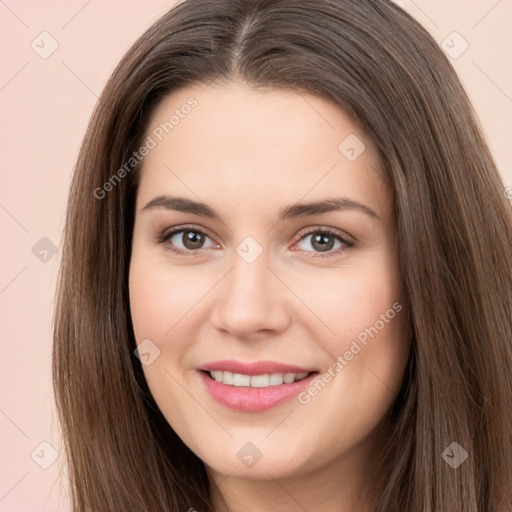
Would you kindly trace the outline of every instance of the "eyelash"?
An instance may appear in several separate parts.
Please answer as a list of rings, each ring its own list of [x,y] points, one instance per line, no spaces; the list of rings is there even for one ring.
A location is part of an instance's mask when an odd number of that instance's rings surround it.
[[[351,239],[345,237],[327,227],[317,226],[317,227],[308,231],[299,233],[299,240],[295,243],[298,243],[310,235],[318,234],[327,235],[340,241],[344,247],[341,247],[335,250],[331,250],[326,253],[323,253],[311,251],[303,251],[307,253],[313,252],[315,255],[309,255],[305,257],[314,258],[327,258],[335,256],[345,250],[354,246],[355,242]],[[170,238],[174,235],[181,232],[190,231],[204,235],[210,238],[206,232],[193,226],[182,225],[171,228],[161,233],[156,239],[156,243],[164,245],[164,249],[174,253],[185,255],[191,253],[199,252],[203,250],[203,248],[192,250],[186,250],[179,249],[167,243]]]

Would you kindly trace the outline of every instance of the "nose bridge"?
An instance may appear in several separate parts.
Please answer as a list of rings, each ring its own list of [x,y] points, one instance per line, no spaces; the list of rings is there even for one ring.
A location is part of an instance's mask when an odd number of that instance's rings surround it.
[[[269,294],[269,289],[272,285],[269,278],[271,274],[267,267],[269,263],[267,254],[263,252],[255,258],[251,247],[247,253],[242,252],[244,248],[242,244],[237,250],[237,254],[233,255],[233,261],[232,270],[227,280],[226,293],[226,302],[231,303],[231,309],[236,308],[242,313],[244,309],[249,308],[254,311],[258,308],[262,310],[268,303]]]
[[[270,263],[269,254],[264,248],[248,236],[236,249],[231,270],[226,277],[220,292],[220,298],[216,301],[214,320],[217,328],[229,331],[236,336],[248,336],[253,332],[261,330],[280,330],[286,323],[286,315],[284,304],[279,304],[279,282],[269,269]]]
[[[251,296],[256,299],[258,294],[262,294],[265,288],[269,286],[268,274],[270,273],[267,267],[269,264],[267,253],[262,250],[258,255],[255,249],[245,242],[239,245],[233,258],[233,266],[230,279],[232,288],[231,292],[233,293]]]

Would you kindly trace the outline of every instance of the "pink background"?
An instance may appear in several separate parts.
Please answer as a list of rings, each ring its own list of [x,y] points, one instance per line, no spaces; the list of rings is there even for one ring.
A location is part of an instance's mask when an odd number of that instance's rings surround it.
[[[175,2],[162,0],[138,1],[92,0],[55,1],[7,0],[0,2],[2,63],[0,75],[1,153],[0,223],[2,231],[0,290],[2,356],[0,362],[0,512],[62,512],[70,510],[66,488],[67,478],[51,388],[51,326],[55,285],[60,253],[52,257],[51,246],[59,247],[65,212],[65,203],[73,165],[91,113],[107,79],[122,56],[134,40]],[[399,2],[430,31],[440,45],[455,30],[469,43],[468,49],[457,58],[452,60],[474,104],[507,187],[512,187],[511,128],[512,99],[512,74],[510,64],[512,41],[509,25],[512,14],[512,2],[508,0],[406,0]],[[447,40],[455,53],[463,48],[463,39],[451,36]],[[41,52],[52,50],[52,37],[58,44],[57,50],[45,60],[32,47]],[[57,458],[46,470],[42,466],[52,463],[52,452]],[[39,36],[46,31],[52,36]]]

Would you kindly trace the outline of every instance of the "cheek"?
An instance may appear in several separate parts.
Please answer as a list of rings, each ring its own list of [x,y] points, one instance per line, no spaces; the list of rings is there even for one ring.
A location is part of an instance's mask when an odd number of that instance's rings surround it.
[[[403,299],[399,268],[390,250],[373,259],[372,265],[360,265],[342,268],[338,271],[326,273],[322,276],[318,274],[313,288],[310,280],[303,278],[299,290],[310,308],[316,315],[309,315],[309,331],[315,333],[315,338],[325,353],[329,354],[330,364],[323,370],[335,375],[332,379],[328,376],[330,389],[336,395],[344,397],[351,396],[354,400],[352,406],[356,411],[362,403],[361,417],[366,416],[370,404],[375,419],[383,413],[401,384],[409,353],[409,342],[407,336],[407,320]]]
[[[209,289],[207,273],[185,271],[182,267],[171,268],[164,263],[135,253],[132,257],[130,268],[129,288],[130,292],[130,308],[137,343],[146,338],[162,341],[182,326],[181,321],[186,315],[189,320],[189,310],[193,314],[193,307]]]
[[[185,272],[178,267],[173,269],[159,261],[155,261],[149,253],[133,251],[130,269],[129,281],[130,301],[130,308],[135,339],[138,345],[148,338],[153,343],[158,354],[150,363],[142,367],[151,394],[173,428],[180,432],[191,428],[184,404],[190,404],[190,397],[184,389],[180,373],[182,360],[190,345],[190,341],[193,331],[194,306],[208,290],[205,277],[192,272]]]
[[[402,304],[402,291],[399,270],[394,260],[383,254],[381,258],[374,258],[370,265],[340,266],[340,269],[329,269],[325,273],[316,272],[314,282],[305,274],[297,277],[295,290],[299,296],[304,297],[304,301],[315,315],[310,315],[312,327],[316,324],[317,339],[328,343],[328,353],[333,354],[348,348],[350,341],[377,322],[379,330],[383,330],[381,315],[385,316],[385,320],[393,320],[390,324],[396,324],[395,320],[397,308],[393,309],[393,304],[397,303]],[[393,328],[399,331],[401,327],[397,325],[392,327],[386,321],[386,331],[390,332]]]
[[[327,451],[326,445],[334,453],[341,453],[360,442],[376,428],[395,398],[402,382],[410,350],[407,335],[407,318],[402,298],[399,273],[395,267],[384,259],[381,265],[341,272],[338,277],[316,281],[315,292],[309,295],[311,310],[318,312],[322,322],[314,318],[309,324],[309,331],[314,332],[318,345],[328,357],[319,377],[320,383],[313,383],[300,398],[300,403],[304,405],[304,416],[315,423],[315,435],[321,448],[311,455],[311,464],[322,464],[321,454]],[[311,419],[316,413],[316,421]]]

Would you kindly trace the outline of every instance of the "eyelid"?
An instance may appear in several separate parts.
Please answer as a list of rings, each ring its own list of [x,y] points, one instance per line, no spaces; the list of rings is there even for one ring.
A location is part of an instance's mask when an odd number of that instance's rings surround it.
[[[176,234],[187,230],[192,231],[203,234],[209,238],[214,242],[214,237],[210,236],[209,232],[204,228],[193,225],[183,224],[185,225],[180,225],[174,226],[170,228],[164,229],[161,233],[156,236],[155,242],[165,244],[172,236]],[[203,250],[202,248],[194,251],[186,251],[189,252],[199,252]],[[182,252],[184,251],[179,249],[175,252]]]
[[[331,227],[320,225],[314,225],[306,228],[301,229],[298,233],[299,241],[303,239],[306,236],[319,232],[326,233],[334,237],[336,237],[352,245],[356,243],[357,239],[351,235],[343,231]]]
[[[295,242],[292,247],[299,243],[307,237],[318,233],[325,234],[340,241],[342,246],[334,250],[330,250],[326,252],[304,251],[306,258],[314,259],[319,260],[317,259],[335,258],[339,257],[348,249],[354,246],[356,242],[355,238],[347,234],[336,229],[325,226],[317,225],[302,229],[298,234],[299,239]]]

